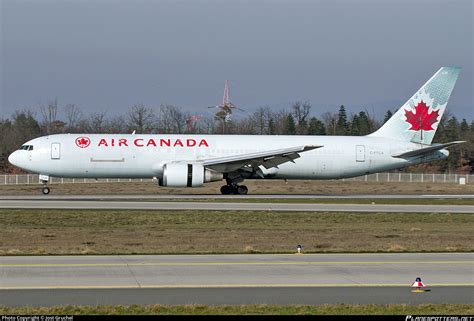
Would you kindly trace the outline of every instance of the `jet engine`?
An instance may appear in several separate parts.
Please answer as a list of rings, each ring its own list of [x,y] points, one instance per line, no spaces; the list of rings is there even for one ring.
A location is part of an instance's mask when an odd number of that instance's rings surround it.
[[[223,179],[223,174],[204,168],[203,164],[193,163],[178,163],[168,163],[163,165],[163,176],[158,182],[160,186],[177,187],[197,187],[202,186],[206,182],[218,181]]]

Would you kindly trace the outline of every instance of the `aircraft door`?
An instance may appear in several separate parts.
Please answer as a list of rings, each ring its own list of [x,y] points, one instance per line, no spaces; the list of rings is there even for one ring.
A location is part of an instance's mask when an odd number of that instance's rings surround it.
[[[357,145],[356,148],[356,162],[365,162],[365,146],[363,145]]]
[[[52,143],[51,146],[51,159],[60,159],[60,143]]]

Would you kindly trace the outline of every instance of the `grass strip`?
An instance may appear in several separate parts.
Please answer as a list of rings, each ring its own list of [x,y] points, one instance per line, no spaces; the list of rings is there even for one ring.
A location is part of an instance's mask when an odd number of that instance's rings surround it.
[[[428,194],[437,195],[445,195],[474,194],[474,184],[470,183],[465,185],[434,182],[385,182],[345,181],[339,180],[329,181],[307,180],[273,180],[245,180],[245,184],[249,190],[249,194],[305,194],[328,195],[371,195],[375,194],[382,195],[424,195]],[[158,194],[165,195],[185,194],[218,195],[223,182],[206,183],[203,187],[195,188],[182,188],[160,187],[150,182],[137,183],[133,182],[107,183],[98,182],[80,183],[81,180],[77,180],[78,183],[51,184],[51,195],[154,195]],[[0,195],[41,195],[40,184],[31,184],[29,185],[0,185]]]
[[[465,252],[474,250],[474,237],[472,230],[474,223],[474,214],[424,213],[363,213],[311,212],[237,211],[159,210],[70,210],[2,209],[0,213],[0,255],[55,255],[78,254],[214,254],[237,253],[294,253],[297,244],[303,245],[305,253],[420,252]]]
[[[327,304],[325,305],[286,305],[282,306],[272,305],[242,305],[238,306],[228,305],[213,306],[201,305],[179,305],[175,306],[165,305],[128,305],[106,306],[64,306],[42,307],[0,307],[0,314],[7,315],[85,315],[93,314],[96,315],[470,315],[474,314],[474,306],[467,304],[431,304],[411,305],[399,304],[379,305],[371,304],[361,305],[339,304]]]

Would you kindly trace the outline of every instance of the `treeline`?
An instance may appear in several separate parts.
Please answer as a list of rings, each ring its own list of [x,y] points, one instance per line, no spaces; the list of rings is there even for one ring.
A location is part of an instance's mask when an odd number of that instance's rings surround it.
[[[0,172],[7,173],[19,172],[6,161],[9,154],[25,142],[33,138],[48,134],[67,133],[140,133],[186,134],[224,134],[277,135],[352,135],[356,136],[369,134],[377,129],[393,115],[389,109],[382,121],[377,120],[365,110],[349,115],[343,105],[337,113],[326,112],[319,118],[311,116],[311,105],[307,102],[295,102],[286,110],[275,111],[268,107],[261,107],[251,114],[239,119],[235,117],[223,117],[218,113],[214,116],[195,115],[179,107],[171,105],[163,105],[154,108],[139,104],[130,107],[124,115],[118,115],[99,110],[86,114],[77,106],[71,103],[61,107],[56,100],[46,105],[39,106],[35,109],[25,109],[17,112],[9,118],[0,120]],[[474,159],[474,120],[468,123],[466,119],[460,120],[446,112],[442,119],[434,142],[445,142],[459,140],[469,141],[450,150],[451,154],[448,159],[430,164],[415,166],[406,170],[420,172],[472,172],[470,161]]]

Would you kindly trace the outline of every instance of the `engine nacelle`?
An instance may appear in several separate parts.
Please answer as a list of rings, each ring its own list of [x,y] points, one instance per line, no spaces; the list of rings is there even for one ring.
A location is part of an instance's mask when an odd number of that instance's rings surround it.
[[[206,182],[218,181],[223,179],[223,174],[204,168],[203,164],[193,163],[168,163],[163,165],[163,175],[159,182],[159,186],[178,187],[197,187],[202,186]]]

